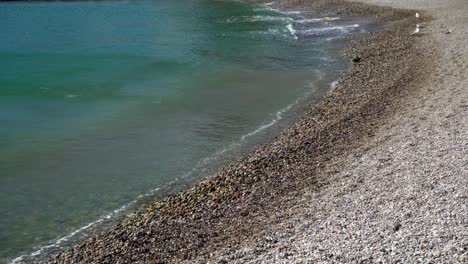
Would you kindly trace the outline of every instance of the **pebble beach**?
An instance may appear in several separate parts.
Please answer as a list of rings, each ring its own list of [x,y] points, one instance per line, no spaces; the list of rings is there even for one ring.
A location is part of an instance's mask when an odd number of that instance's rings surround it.
[[[468,3],[464,0],[363,0],[356,2],[337,0],[284,0],[269,3],[271,7],[287,11],[313,10],[325,16],[366,16],[375,18],[384,29],[352,40],[342,53],[350,62],[351,68],[343,73],[333,89],[317,103],[308,107],[299,120],[268,143],[232,162],[213,175],[209,175],[186,190],[146,205],[114,227],[63,252],[35,261],[42,263],[468,263],[468,51],[466,46]],[[422,31],[413,35],[418,24]]]

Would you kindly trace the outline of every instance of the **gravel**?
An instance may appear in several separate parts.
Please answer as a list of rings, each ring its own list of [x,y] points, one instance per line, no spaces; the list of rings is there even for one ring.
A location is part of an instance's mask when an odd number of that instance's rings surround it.
[[[289,1],[277,3],[278,8],[312,8],[325,14],[352,15],[372,15],[386,24],[385,30],[354,41],[344,53],[350,60],[359,57],[350,70],[342,75],[336,87],[316,105],[310,107],[299,121],[269,143],[231,163],[216,174],[196,184],[190,189],[148,205],[115,227],[68,250],[37,262],[72,263],[162,263],[170,262],[297,263],[348,263],[352,262],[417,263],[467,262],[468,132],[468,71],[466,18],[468,2],[450,0],[447,9],[435,8],[437,0],[425,1],[428,12],[420,11],[422,18],[416,19],[413,11],[374,7],[335,0]],[[424,23],[423,34],[411,36],[416,23]],[[453,34],[441,33],[448,27],[453,28]],[[415,2],[409,1],[385,1],[403,4]]]

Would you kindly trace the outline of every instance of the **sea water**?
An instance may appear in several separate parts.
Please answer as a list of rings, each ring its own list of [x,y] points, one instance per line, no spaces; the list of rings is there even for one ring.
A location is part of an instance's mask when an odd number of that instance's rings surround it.
[[[115,217],[144,197],[157,195],[160,190],[207,175],[229,160],[256,144],[264,142],[297,116],[300,106],[318,99],[346,66],[336,54],[342,38],[366,29],[357,19],[319,16],[311,12],[281,12],[266,5],[254,6],[232,1],[198,0],[155,0],[151,1],[0,3],[0,262],[7,262],[20,256],[39,255],[58,249],[84,236],[88,230]]]

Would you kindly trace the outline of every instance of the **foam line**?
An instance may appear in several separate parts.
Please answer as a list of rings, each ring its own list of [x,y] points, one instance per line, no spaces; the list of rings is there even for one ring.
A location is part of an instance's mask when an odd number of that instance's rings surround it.
[[[300,14],[304,12],[299,11],[279,11],[280,13],[287,14]]]
[[[273,119],[268,123],[259,127],[255,130],[242,136],[241,139],[241,141],[243,141],[249,137],[253,136],[259,133],[272,126],[282,119],[283,119],[283,114],[289,110],[300,101],[296,100],[297,101],[280,110],[275,114],[275,118]]]
[[[256,22],[261,21],[265,22],[272,21],[285,21],[292,22],[295,20],[289,17],[273,16],[265,16],[257,15],[255,16],[249,17],[231,18],[226,20],[226,22],[230,23],[245,22]]]
[[[354,25],[338,26],[328,27],[320,28],[316,28],[305,30],[298,31],[301,33],[313,33],[329,31],[339,30],[343,30],[351,28],[356,28],[360,26],[357,24],[352,24]]]
[[[283,119],[283,115],[293,107],[299,104],[303,99],[308,97],[313,91],[309,91],[299,98],[296,101],[275,113],[275,118],[274,118],[269,122],[259,127],[255,130],[242,136],[240,141],[243,141],[249,137],[253,136],[272,126],[278,122]],[[314,81],[308,84],[309,87],[314,88],[315,88],[316,81],[317,82],[323,79],[324,75],[323,73],[317,70],[316,71],[317,75],[318,73],[318,78]]]
[[[322,18],[317,18],[303,19],[299,19],[294,22],[296,23],[311,23],[315,22],[330,21],[338,20],[341,18],[337,17],[326,17]]]

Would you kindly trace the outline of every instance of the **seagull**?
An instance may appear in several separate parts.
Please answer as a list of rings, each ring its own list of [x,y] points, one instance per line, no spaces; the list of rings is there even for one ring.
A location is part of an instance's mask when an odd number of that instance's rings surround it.
[[[450,28],[449,30],[444,32],[443,30],[442,33],[447,34],[451,34],[452,32],[452,31]]]
[[[418,24],[417,23],[416,28],[413,32],[412,35],[414,35],[420,33],[420,25]]]
[[[420,17],[418,12],[416,12],[415,17],[418,18]]]

